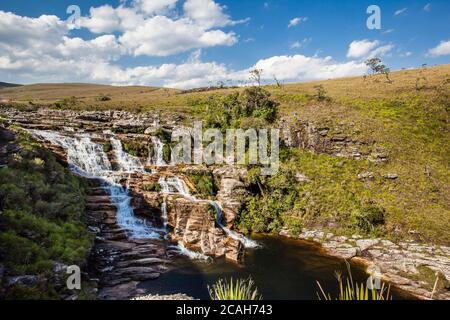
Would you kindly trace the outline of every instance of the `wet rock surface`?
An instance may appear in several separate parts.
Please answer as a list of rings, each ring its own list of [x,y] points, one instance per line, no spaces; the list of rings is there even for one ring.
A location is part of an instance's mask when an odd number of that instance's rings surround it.
[[[86,207],[86,214],[91,230],[95,232],[96,236],[95,244],[91,256],[91,276],[98,279],[99,290],[98,299],[126,299],[144,293],[137,289],[139,282],[158,278],[160,274],[169,270],[171,264],[170,259],[172,255],[167,243],[161,240],[154,240],[150,239],[138,240],[130,239],[126,231],[117,224],[116,207],[112,204],[108,190],[102,187],[100,183],[93,183],[97,186],[91,188]]]

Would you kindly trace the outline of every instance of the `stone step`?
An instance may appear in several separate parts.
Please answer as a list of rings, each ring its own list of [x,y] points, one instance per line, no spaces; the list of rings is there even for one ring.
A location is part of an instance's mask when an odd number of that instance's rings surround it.
[[[88,194],[91,196],[110,196],[110,194],[108,190],[100,187],[96,187],[88,190]]]
[[[91,195],[86,197],[88,203],[111,203],[111,197],[108,195]]]
[[[117,209],[117,208],[114,204],[108,203],[87,203],[86,206],[86,210],[89,211],[112,211]]]

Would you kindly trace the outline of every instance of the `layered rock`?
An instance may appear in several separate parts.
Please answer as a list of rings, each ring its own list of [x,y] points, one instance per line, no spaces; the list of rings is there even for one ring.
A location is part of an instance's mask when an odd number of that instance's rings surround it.
[[[349,260],[365,265],[369,273],[374,272],[379,273],[381,280],[390,283],[420,299],[439,299],[446,300],[450,299],[450,248],[444,246],[419,244],[411,241],[407,242],[394,243],[388,240],[380,239],[365,239],[357,234],[350,237],[333,235],[334,233],[305,229],[297,237],[303,240],[312,241],[320,243],[327,254],[340,258]],[[285,229],[280,235],[287,236],[293,236]],[[425,278],[424,272],[428,273]]]
[[[191,250],[200,252],[208,256],[217,257],[225,257],[229,260],[237,262],[241,260],[242,251],[243,249],[241,243],[227,236],[225,232],[216,226],[215,209],[207,202],[195,202],[179,197],[168,197],[168,223],[173,229],[171,236],[172,241],[184,244],[182,245]]]

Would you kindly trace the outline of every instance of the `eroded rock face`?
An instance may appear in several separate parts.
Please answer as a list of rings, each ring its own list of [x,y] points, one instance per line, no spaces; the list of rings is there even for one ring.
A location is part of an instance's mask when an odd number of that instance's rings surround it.
[[[331,128],[318,126],[310,122],[297,119],[288,118],[284,118],[280,120],[281,139],[284,144],[289,147],[296,147],[313,151],[320,154],[325,154],[358,160],[370,158],[375,163],[387,162],[387,156],[381,152],[373,153],[369,151],[372,147],[371,141],[365,141],[355,138],[351,135],[344,134],[339,128],[332,130]]]
[[[215,212],[212,206],[206,202],[195,202],[179,197],[168,197],[168,223],[173,229],[171,235],[171,239],[175,242],[180,242],[188,249],[199,252],[212,257],[225,257],[230,260],[235,261],[239,261],[242,254],[242,248],[240,242],[227,237],[224,231],[216,226],[215,217]]]

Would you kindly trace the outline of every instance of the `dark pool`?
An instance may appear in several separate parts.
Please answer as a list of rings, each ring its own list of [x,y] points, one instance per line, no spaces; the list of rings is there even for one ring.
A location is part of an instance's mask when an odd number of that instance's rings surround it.
[[[315,281],[320,281],[323,288],[333,296],[337,296],[337,283],[334,272],[339,271],[347,275],[345,261],[322,255],[318,247],[310,243],[281,237],[257,236],[253,238],[264,247],[256,250],[247,250],[244,263],[240,266],[221,260],[208,263],[184,259],[176,260],[174,270],[165,273],[158,279],[142,283],[139,287],[147,289],[148,294],[158,294],[163,295],[167,294],[184,293],[199,299],[209,299],[208,286],[213,284],[220,278],[230,279],[252,277],[264,299],[269,300],[306,300],[317,299],[318,288]],[[352,266],[352,275],[356,282],[364,282],[368,279],[366,273],[356,266]],[[402,298],[398,294],[396,298]]]

